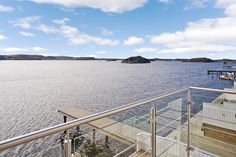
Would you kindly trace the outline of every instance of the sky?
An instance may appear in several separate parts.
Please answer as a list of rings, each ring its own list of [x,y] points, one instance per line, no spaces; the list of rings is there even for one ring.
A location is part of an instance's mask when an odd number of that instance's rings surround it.
[[[102,58],[122,58],[139,55],[149,58],[184,58],[207,57],[215,59],[227,58],[232,59],[236,59],[236,0],[0,0],[0,55],[23,54],[55,55],[72,56],[88,56]]]

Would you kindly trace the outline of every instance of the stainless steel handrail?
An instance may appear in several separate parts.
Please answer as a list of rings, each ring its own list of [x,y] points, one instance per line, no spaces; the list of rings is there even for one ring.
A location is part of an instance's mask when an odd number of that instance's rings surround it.
[[[41,138],[47,136],[60,132],[64,131],[83,124],[96,120],[109,116],[141,106],[145,104],[160,100],[170,96],[185,92],[190,88],[186,88],[181,90],[180,90],[170,93],[164,94],[160,96],[142,100],[137,102],[122,106],[114,108],[113,109],[98,113],[88,116],[65,123],[57,125],[47,128],[37,131],[23,135],[9,139],[0,142],[0,151],[25,143]]]
[[[196,90],[210,92],[219,93],[232,94],[236,94],[236,92],[231,90],[231,89],[224,90],[214,89],[209,88],[195,87],[189,87],[190,90]]]

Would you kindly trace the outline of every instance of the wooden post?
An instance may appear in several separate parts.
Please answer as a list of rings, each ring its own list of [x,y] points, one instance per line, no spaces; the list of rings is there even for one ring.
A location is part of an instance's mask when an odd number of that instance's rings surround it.
[[[95,137],[96,139],[96,131],[97,130],[93,129],[93,144],[95,144],[95,139],[96,141]]]
[[[68,122],[67,121],[67,116],[64,115],[63,118],[64,123]],[[65,135],[67,132],[68,131],[64,131]]]
[[[105,145],[108,145],[109,143],[109,139],[107,135],[105,137]]]
[[[67,116],[64,115],[63,117],[64,121],[65,124],[67,121]]]

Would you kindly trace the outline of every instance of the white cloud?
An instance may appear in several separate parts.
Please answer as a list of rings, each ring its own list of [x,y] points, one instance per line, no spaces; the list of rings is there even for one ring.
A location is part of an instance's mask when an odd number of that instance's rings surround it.
[[[40,20],[41,17],[39,16],[31,16],[23,18],[22,18],[15,21],[10,21],[10,22],[14,27],[18,27],[24,29],[31,29],[41,31],[45,33],[55,33],[57,31],[54,27],[43,24],[41,24],[39,20]]]
[[[101,29],[100,27],[101,34],[105,36],[113,35],[113,32],[103,27]]]
[[[129,37],[127,40],[124,40],[124,45],[129,45],[127,46],[135,45],[139,45],[144,43],[144,40],[142,38],[134,36]]]
[[[40,18],[40,16],[31,16],[23,18],[22,18],[15,21],[10,21],[10,23],[12,23],[14,27],[19,27],[24,29],[28,29],[32,28],[32,27],[36,21],[38,21]]]
[[[152,36],[151,38],[151,42],[157,44],[165,44],[169,45],[179,43],[193,43],[191,44],[198,43],[203,43],[201,44],[208,43],[218,42],[231,43],[236,42],[236,17],[225,17],[223,18],[208,19],[204,19],[197,21],[193,22],[189,22],[187,28],[183,31],[179,31],[172,33],[164,33],[157,36]]]
[[[36,27],[34,28],[37,30],[41,31],[45,33],[55,33],[57,30],[53,27],[43,24],[41,24]]]
[[[0,51],[10,54],[20,54],[25,53],[29,54],[27,53],[34,54],[39,54],[44,53],[48,51],[46,48],[38,47],[28,47],[24,48],[18,47],[0,47]]]
[[[96,54],[100,55],[105,54],[107,54],[107,51],[97,51]]]
[[[127,11],[134,10],[134,9],[142,7],[148,0],[29,0],[38,3],[45,3],[49,4],[51,3],[73,8],[78,7],[87,7],[95,9],[99,9],[103,11],[103,12],[112,13],[121,13]]]
[[[63,7],[58,8],[62,11],[69,13],[75,13],[75,9],[73,8]]]
[[[146,48],[142,48],[134,49],[134,51],[141,53],[155,52],[157,51],[157,48],[145,47]]]
[[[205,7],[208,2],[212,0],[188,0],[188,2],[187,2],[185,7],[184,10],[188,10],[194,8],[201,8]]]
[[[30,50],[36,53],[44,53],[48,51],[46,48],[38,47],[33,47],[28,50]]]
[[[158,52],[165,53],[212,53],[210,54],[216,53],[220,53],[227,52],[236,53],[236,22],[236,9],[229,10],[236,5],[236,1],[232,0],[216,0],[216,6],[220,6],[220,7],[225,9],[226,16],[219,18],[208,18],[202,19],[197,21],[189,22],[186,28],[182,31],[171,32],[163,33],[159,35],[155,35],[150,37],[150,41],[155,44],[161,45],[164,48]]]
[[[71,41],[69,42],[75,45],[82,44],[94,44],[101,45],[114,46],[119,44],[119,41],[117,40],[112,40],[105,38],[100,37],[91,35],[84,33],[80,32],[77,28],[70,26],[66,25],[65,22],[70,20],[68,18],[58,19],[51,21],[57,24],[61,27],[57,28],[47,25],[43,24],[39,22],[40,17],[38,16],[29,16],[31,17],[27,17],[14,21],[9,22],[12,23],[14,27],[19,27],[25,29],[29,29],[41,31],[45,33],[52,33],[60,35]],[[22,33],[21,31],[21,36],[22,34],[26,35],[26,33],[24,32]]]
[[[31,37],[36,36],[34,34],[30,32],[20,31],[19,34],[21,34],[23,36],[27,37]]]
[[[63,18],[61,19],[56,19],[52,20],[53,23],[63,25],[61,24],[65,24],[68,20],[69,21],[71,20],[68,18]]]
[[[6,52],[9,53],[17,53],[15,54],[19,53],[23,53],[28,52],[28,49],[24,48],[13,47],[9,47],[7,48],[1,48],[0,51]]]
[[[119,44],[119,41],[117,40],[112,40],[95,36],[90,35],[83,33],[82,33],[76,28],[71,26],[65,25],[61,25],[59,33],[69,40],[72,44],[76,45],[83,44],[90,44],[88,43],[100,45],[114,46]]]
[[[205,44],[201,45],[194,45],[183,47],[171,47],[173,48],[164,49],[158,52],[163,53],[173,53],[177,54],[190,53],[208,53],[212,54],[214,53],[231,52],[236,51],[236,46],[232,46],[218,45]]]
[[[14,8],[13,7],[0,5],[0,12],[10,12],[14,11]]]
[[[208,0],[190,0],[192,1],[192,5],[199,7],[201,7],[205,6],[206,3],[210,1]]]
[[[172,0],[158,0],[163,3],[168,3],[172,2]]]
[[[229,16],[236,16],[236,1],[234,0],[216,0],[216,7],[221,8],[225,10],[225,14]]]
[[[3,40],[7,39],[6,38],[6,36],[0,34],[0,41]]]

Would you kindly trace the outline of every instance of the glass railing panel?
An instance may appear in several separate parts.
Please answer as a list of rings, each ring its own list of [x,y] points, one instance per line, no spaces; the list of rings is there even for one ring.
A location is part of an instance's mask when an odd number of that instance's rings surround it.
[[[137,107],[126,111],[93,121],[88,123],[91,127],[95,128],[95,130],[109,139],[109,143],[110,145],[114,145],[113,143],[118,141],[120,143],[119,147],[116,147],[116,155],[123,156],[128,156],[136,152],[142,151],[146,151],[149,155],[150,153],[151,145],[150,141],[151,141],[150,118],[150,111],[151,107],[157,107],[161,108],[161,105],[163,105],[163,103],[159,105],[156,101],[151,103],[145,104],[140,107]],[[140,145],[145,146],[139,149],[135,149],[140,147]],[[143,138],[146,140],[139,140]]]
[[[192,101],[191,120],[190,119],[191,124],[190,126],[191,132],[191,145],[196,148],[206,153],[209,153],[221,156],[226,156],[228,157],[232,156],[236,156],[236,122],[235,118],[236,110],[236,99],[235,95],[229,94],[218,94],[206,92],[192,92]],[[194,154],[194,150],[191,154]]]
[[[49,148],[41,150],[40,152],[34,153],[27,156],[29,157],[48,157],[46,156],[55,157],[65,157],[64,149],[62,145],[61,144],[57,144],[57,145],[49,147]]]
[[[157,156],[176,156],[183,157],[187,155],[186,152],[186,143],[185,139],[187,134],[186,133],[182,128],[187,119],[186,102],[186,94],[183,94],[175,96],[168,98],[167,98],[156,104],[157,107],[162,106],[157,112],[157,143],[156,147],[157,151]]]
[[[27,143],[5,150],[1,152],[0,151],[0,156],[3,157],[10,157],[14,156],[21,157],[48,157],[46,156],[55,157],[65,157],[63,141],[63,133],[59,133],[51,136],[46,137]]]
[[[138,135],[141,133],[149,133],[150,137],[150,128],[149,124],[150,112],[150,106],[149,105],[142,107],[140,107],[116,114],[106,117],[87,123],[86,126],[81,126],[73,133],[78,135],[72,137],[73,152],[75,155],[79,155],[85,157],[98,157],[102,156],[106,157],[111,156],[121,156],[123,157],[128,156],[136,152],[136,148],[138,143]],[[147,141],[147,142],[150,147],[150,141]]]
[[[147,134],[147,136],[150,136],[150,111],[151,105],[149,104],[145,104],[144,106],[135,108],[130,110],[113,115],[102,119],[97,123],[103,123],[102,128],[102,129],[106,135],[106,132],[108,136],[112,139],[112,138],[123,143],[123,149],[119,149],[114,157],[118,156],[127,157],[140,151],[144,148],[139,146],[146,145],[145,149],[150,150],[150,140],[144,141],[140,141],[139,138],[142,134]],[[139,148],[138,150],[135,148]]]
[[[73,153],[74,155],[78,155],[82,157],[98,157],[102,156],[105,157],[109,157],[113,156],[116,152],[117,150],[115,149],[117,148],[112,145],[110,145],[110,143],[106,138],[104,135],[90,127],[91,126],[80,126],[80,129],[84,131],[80,131],[80,133],[75,136],[72,137],[72,147]],[[118,142],[117,145],[119,145]]]

